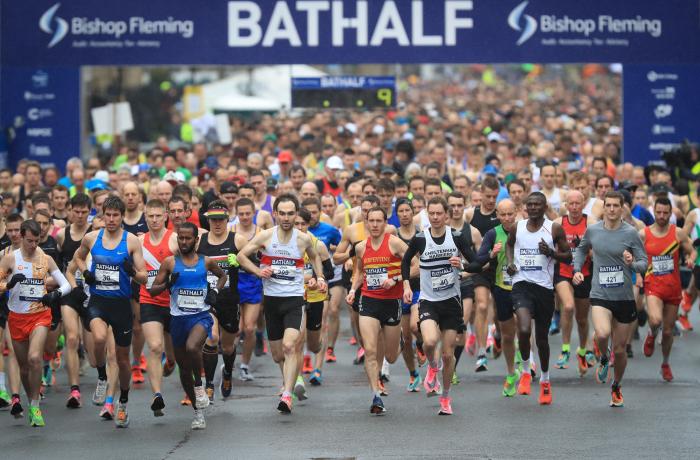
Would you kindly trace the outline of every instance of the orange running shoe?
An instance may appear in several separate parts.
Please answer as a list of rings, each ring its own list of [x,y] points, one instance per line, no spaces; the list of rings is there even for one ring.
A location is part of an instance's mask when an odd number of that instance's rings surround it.
[[[132,382],[135,384],[141,384],[145,382],[145,379],[141,370],[139,366],[133,366],[132,369]]]
[[[611,392],[611,398],[610,407],[623,407],[624,404],[623,399],[622,393],[620,388],[619,385],[617,386],[613,386]]]
[[[688,318],[687,315],[678,315],[678,320],[680,324],[685,331],[693,331],[693,327]]]
[[[357,345],[357,339],[353,336],[351,336],[348,341],[351,346]]]
[[[540,382],[540,386],[539,405],[551,405],[552,401],[552,395],[551,386],[550,382]]]
[[[585,357],[585,353],[582,357],[578,352],[576,353],[578,368],[578,372],[580,377],[583,377],[587,372],[588,368],[588,364]]]
[[[386,389],[384,384],[381,379],[378,379],[378,384],[380,391],[380,395],[383,396],[388,396],[388,392]]]
[[[147,371],[147,362],[145,356],[142,354],[141,354],[138,365],[142,372],[142,373],[146,373]]]
[[[518,394],[523,395],[529,395],[531,391],[531,387],[532,377],[530,373],[526,372],[521,375],[518,387]]]
[[[427,360],[426,356],[421,348],[416,347],[416,354],[419,367],[420,367],[424,366]]]
[[[332,347],[328,347],[326,350],[325,357],[325,361],[328,363],[333,363],[337,362],[337,358]]]
[[[647,357],[651,357],[653,355],[655,346],[655,337],[651,334],[651,330],[647,335],[644,341],[643,348],[644,355]]]
[[[311,356],[309,355],[304,355],[303,360],[302,373],[305,374],[310,374],[314,369],[312,365]]]
[[[692,308],[693,301],[689,294],[684,290],[682,292],[682,296],[681,307],[684,312],[688,313]]]
[[[190,398],[185,394],[183,398],[180,402],[181,405],[184,406],[191,406],[192,404]]]
[[[664,381],[671,382],[673,379],[673,375],[669,364],[662,364],[661,367],[661,374]]]

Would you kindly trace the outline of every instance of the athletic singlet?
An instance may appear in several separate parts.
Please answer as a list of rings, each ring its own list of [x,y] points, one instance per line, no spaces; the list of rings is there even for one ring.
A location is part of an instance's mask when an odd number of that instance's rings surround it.
[[[52,236],[48,236],[46,241],[39,244],[39,248],[43,250],[46,255],[52,258],[58,267],[62,267],[63,263],[61,260],[61,256],[60,251],[58,247],[58,243],[56,241]]]
[[[645,237],[644,245],[648,258],[648,267],[645,276],[645,291],[648,284],[651,291],[659,290],[663,292],[676,293],[680,296],[681,289],[679,265],[679,242],[677,238],[675,225],[671,224],[666,235],[660,237],[654,235],[649,227],[644,227]]]
[[[365,225],[363,221],[357,222],[351,225],[352,230],[357,229],[356,240],[351,242],[350,244],[355,247],[360,242],[366,239]],[[353,266],[353,271],[351,279],[355,280],[358,274],[358,267],[356,263]],[[353,258],[354,261],[357,258]],[[351,231],[350,229],[347,231]]]
[[[371,238],[367,239],[364,253],[362,259],[364,270],[364,278],[361,291],[363,296],[378,299],[401,299],[403,292],[403,287],[400,281],[396,283],[393,287],[387,290],[381,286],[384,281],[389,278],[400,277],[401,271],[401,258],[392,254],[389,246],[390,234],[385,233],[379,248],[375,249],[372,247]]]
[[[94,285],[90,287],[90,294],[103,297],[118,298],[129,298],[131,294],[130,278],[124,269],[123,264],[129,257],[127,242],[127,238],[128,232],[123,229],[121,239],[114,249],[106,249],[103,244],[104,229],[101,229],[98,234],[90,253],[92,257],[92,262],[90,270],[95,276],[96,281]]]
[[[594,204],[596,203],[596,199],[595,197],[591,197],[588,201],[582,212],[586,215],[592,215],[593,209]]]
[[[495,285],[504,290],[511,291],[513,282],[511,277],[507,272],[507,261],[506,250],[508,235],[502,225],[500,224],[495,227],[496,238],[493,245],[501,243],[501,249],[497,255],[497,264],[495,268]]]
[[[82,238],[78,240],[73,240],[71,234],[71,226],[70,224],[65,228],[64,241],[61,247],[61,258],[64,264],[62,268],[64,272],[67,266],[73,258],[75,252],[81,244]],[[92,230],[90,226],[88,226],[85,234],[89,233]],[[82,272],[79,277],[82,279]]]
[[[271,267],[273,272],[270,278],[263,280],[263,293],[268,296],[284,297],[303,296],[304,292],[303,272],[304,264],[303,256],[298,246],[298,231],[295,227],[288,242],[284,243],[278,239],[279,226],[274,226],[272,232],[271,239],[267,246],[263,247],[260,268]]]
[[[420,290],[420,276],[416,277],[410,278],[409,282],[411,290],[415,292]],[[419,233],[419,229],[415,226],[414,233],[411,237],[407,239],[403,238],[400,231],[400,227],[397,227],[397,235],[407,246],[415,235]]]
[[[238,215],[235,216],[229,220],[228,226],[228,230],[233,232],[237,231],[235,229],[235,227],[240,223]],[[257,226],[257,219],[259,211],[259,210],[256,209],[254,213],[253,219],[252,221],[253,225]]]
[[[568,244],[571,250],[572,256],[581,239],[583,238],[587,228],[587,215],[583,214],[579,223],[575,225],[571,224],[567,215],[562,217],[562,226],[564,230]],[[573,265],[559,262],[559,274],[564,277],[569,278],[573,278]],[[589,254],[586,259],[582,268],[582,274],[585,276],[591,276],[591,259]]]
[[[151,241],[151,233],[147,232],[144,236],[142,247],[143,255],[148,276],[146,285],[140,285],[140,304],[150,304],[165,307],[170,306],[170,296],[168,290],[165,290],[155,297],[151,296],[148,290],[151,288],[160,268],[161,263],[168,257],[173,255],[169,245],[169,241],[173,232],[170,230],[166,230],[160,242],[155,246]]]
[[[554,260],[540,253],[539,248],[539,244],[541,240],[545,241],[549,247],[554,248],[552,233],[552,221],[546,218],[541,226],[536,232],[530,232],[527,228],[527,220],[522,220],[517,222],[516,239],[514,250],[515,263],[518,269],[513,278],[513,284],[521,281],[525,281],[542,286],[548,289],[553,289]]]
[[[323,293],[319,292],[318,289],[309,289],[305,280],[305,291],[306,301],[309,303],[313,303],[325,301],[328,297],[327,292]],[[313,268],[309,258],[307,254],[304,254],[304,276],[313,276]],[[313,249],[317,248],[319,239],[310,233],[309,236],[311,237]]]
[[[204,302],[207,292],[208,285],[207,278],[207,273],[204,256],[199,256],[197,263],[193,266],[185,265],[180,257],[176,255],[173,273],[179,273],[179,276],[171,288],[170,299],[170,314],[173,316],[182,316],[195,314],[209,310],[209,306]]]
[[[428,212],[424,209],[419,212],[420,220],[420,226],[421,230],[425,230],[431,226],[427,213]]]
[[[547,201],[550,207],[557,213],[559,213],[562,203],[560,189],[555,187],[552,192],[551,197],[547,197]]]
[[[201,238],[197,252],[202,256],[206,256],[215,261],[223,271],[227,273],[229,268],[228,258],[228,254],[233,253],[237,254],[238,251],[235,245],[235,233],[229,232],[225,240],[221,243],[216,245],[209,243],[208,238],[212,233],[205,233]],[[215,288],[218,282],[218,277],[209,271],[207,271],[207,279],[211,288]],[[229,280],[227,279],[224,287],[229,291]]]
[[[48,255],[39,256],[39,263],[28,262],[24,260],[21,253],[21,249],[17,249],[13,251],[15,261],[15,265],[13,270],[13,274],[22,274],[27,278],[15,285],[9,292],[8,307],[13,313],[24,314],[37,313],[45,310],[49,307],[41,303],[41,299],[46,292],[45,281],[48,274]]]
[[[146,221],[145,214],[143,212],[140,217],[135,224],[128,224],[123,220],[122,226],[124,230],[137,236],[148,232],[148,229]]]
[[[451,257],[461,255],[454,241],[451,228],[446,226],[443,244],[439,244],[433,239],[430,229],[426,229],[423,233],[425,240],[425,248],[419,257],[420,269],[420,295],[419,299],[434,302],[460,296],[459,270],[451,265],[449,261]]]
[[[473,216],[470,222],[470,225],[474,226],[480,233],[483,237],[487,231],[495,227],[501,223],[496,216],[495,208],[491,214],[485,215],[481,213],[481,207],[477,206],[474,210]]]
[[[266,197],[265,201],[261,207],[261,211],[262,210],[266,211],[272,215],[273,213],[272,203],[272,199],[271,195],[267,194],[266,193]]]

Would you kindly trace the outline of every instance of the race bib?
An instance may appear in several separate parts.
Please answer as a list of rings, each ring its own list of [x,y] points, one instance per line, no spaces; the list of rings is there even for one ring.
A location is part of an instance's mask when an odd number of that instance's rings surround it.
[[[309,277],[313,277],[313,269],[311,264],[305,264],[304,269],[304,274],[305,278]]]
[[[455,274],[454,270],[450,267],[446,267],[441,269],[431,270],[431,283],[433,291],[440,291],[447,290],[454,287],[455,283]]]
[[[502,268],[502,281],[505,286],[512,286],[512,277],[508,274],[507,269],[507,265],[503,264],[505,265]]]
[[[672,255],[660,255],[658,256],[652,256],[652,273],[655,275],[664,275],[673,273],[674,269],[674,261]]]
[[[110,291],[113,290],[119,290],[120,276],[119,266],[115,265],[101,264],[96,264],[95,270],[96,286],[97,289]]]
[[[158,270],[149,270],[148,273],[147,281],[146,285],[146,289],[151,289],[152,286],[154,282],[158,272]]]
[[[368,290],[377,290],[382,289],[382,285],[388,278],[388,273],[387,268],[383,267],[384,268],[370,268],[366,269],[366,282]]]
[[[30,278],[24,280],[19,283],[19,301],[33,302],[40,301],[44,294],[45,288],[43,280]]]
[[[518,259],[520,270],[525,271],[542,271],[546,263],[546,258],[544,255],[540,254],[539,249],[535,249],[521,248]]]
[[[178,290],[177,304],[179,311],[190,313],[197,313],[205,308],[204,298],[205,294],[203,289],[184,289],[182,288]]]
[[[619,287],[624,285],[624,278],[623,267],[620,265],[615,265],[613,266],[601,266],[599,270],[599,285],[604,288],[610,288]]]

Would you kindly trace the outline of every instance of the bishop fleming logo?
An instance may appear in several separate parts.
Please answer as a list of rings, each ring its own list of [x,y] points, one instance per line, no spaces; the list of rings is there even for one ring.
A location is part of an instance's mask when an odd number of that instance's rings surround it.
[[[511,11],[508,17],[508,23],[511,28],[518,32],[522,32],[520,37],[516,43],[519,47],[521,45],[534,35],[537,29],[537,20],[533,17],[523,13],[529,2],[527,1],[523,1]],[[525,23],[521,26],[521,22]]]
[[[39,26],[42,31],[48,34],[53,34],[52,38],[48,45],[49,49],[61,41],[65,37],[68,32],[68,22],[62,18],[59,17],[55,14],[61,3],[57,3],[46,11],[41,17],[39,21]]]

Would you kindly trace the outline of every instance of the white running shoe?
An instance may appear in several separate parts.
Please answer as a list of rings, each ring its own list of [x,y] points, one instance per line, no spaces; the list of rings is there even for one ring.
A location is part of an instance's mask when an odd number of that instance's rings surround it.
[[[194,430],[201,430],[206,429],[206,421],[204,417],[204,411],[200,409],[194,409],[194,418],[191,424],[191,428]]]
[[[98,379],[95,391],[92,397],[93,404],[98,406],[103,405],[106,399],[106,392],[108,388],[108,380],[102,380]]]
[[[205,391],[203,386],[196,386],[194,388],[196,399],[196,409],[200,409],[200,410],[204,409],[210,405],[210,401]]]

